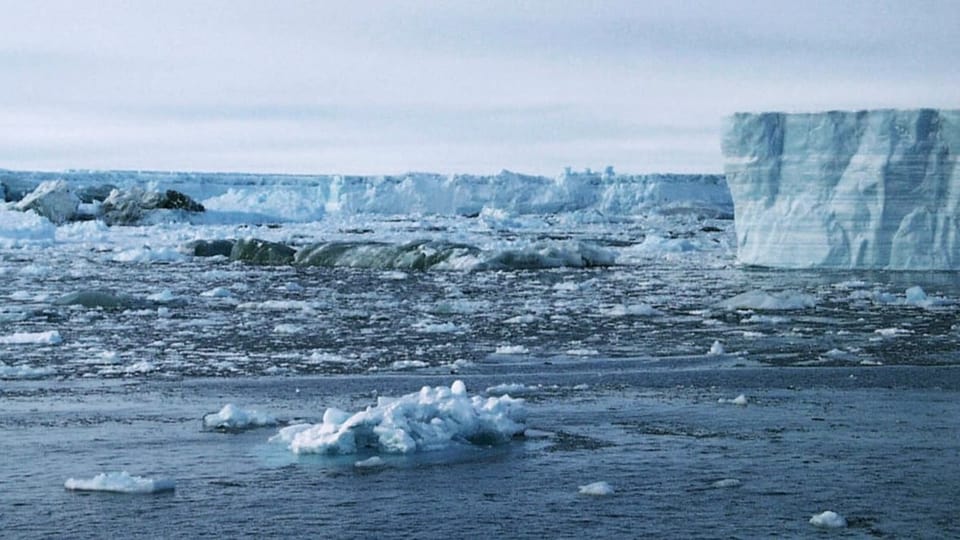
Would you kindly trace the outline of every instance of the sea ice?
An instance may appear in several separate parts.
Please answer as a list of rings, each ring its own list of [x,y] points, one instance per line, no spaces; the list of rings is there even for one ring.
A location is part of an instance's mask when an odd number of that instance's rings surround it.
[[[847,526],[847,522],[844,517],[832,511],[826,511],[812,516],[809,521],[813,526],[824,528],[843,528]]]
[[[719,340],[715,340],[711,346],[707,353],[708,356],[719,356],[725,354],[725,350],[723,344]]]
[[[712,486],[716,488],[728,488],[737,487],[741,486],[742,482],[740,480],[731,478],[726,478],[713,482]]]
[[[608,496],[614,494],[614,489],[610,484],[604,481],[598,481],[585,485],[579,486],[579,493],[581,494],[595,496]]]
[[[62,343],[62,338],[58,330],[47,331],[34,333],[26,332],[19,332],[6,336],[0,336],[0,344],[15,345],[33,344],[38,345],[54,345]]]
[[[777,311],[782,310],[799,310],[811,308],[816,305],[816,298],[809,294],[793,291],[784,291],[776,293],[771,293],[760,290],[752,290],[720,302],[717,306],[728,309],[748,309]]]
[[[26,365],[10,365],[0,362],[0,378],[9,379],[31,379],[45,377],[56,373],[55,369],[51,367],[37,367]]]
[[[522,345],[500,345],[495,350],[495,354],[502,355],[521,355],[529,353],[529,349]]]
[[[377,468],[385,465],[385,461],[381,457],[377,456],[372,456],[370,458],[358,461],[354,463],[354,467],[361,469]]]
[[[523,401],[506,396],[483,398],[479,396],[468,397],[465,385],[460,381],[456,381],[449,387],[423,387],[420,391],[397,398],[378,397],[377,405],[353,414],[334,408],[327,408],[321,424],[298,424],[281,429],[270,441],[284,442],[293,453],[354,454],[361,448],[386,453],[405,453],[443,449],[458,444],[470,443],[483,445],[503,442],[523,433],[526,413]]]
[[[203,424],[205,428],[233,432],[260,427],[277,425],[277,419],[271,415],[250,409],[243,409],[236,406],[231,403],[227,403],[219,412],[208,414],[203,417]]]
[[[171,491],[175,490],[175,482],[171,479],[154,479],[131,475],[125,471],[117,473],[101,473],[90,479],[80,479],[70,478],[65,481],[64,486],[68,490],[91,491],[101,491],[122,493],[145,494]]]
[[[736,397],[732,399],[722,398],[718,398],[718,403],[723,404],[731,404],[741,406],[745,406],[748,404],[748,400],[744,394],[741,394]]]

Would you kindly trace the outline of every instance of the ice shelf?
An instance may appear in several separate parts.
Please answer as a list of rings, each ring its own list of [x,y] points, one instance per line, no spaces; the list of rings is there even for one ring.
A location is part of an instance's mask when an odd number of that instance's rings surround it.
[[[734,201],[739,262],[753,265],[794,268],[814,267],[960,270],[960,177],[957,166],[957,154],[960,150],[960,110],[910,110],[833,111],[818,113],[738,113],[727,119],[723,142],[726,178]]]

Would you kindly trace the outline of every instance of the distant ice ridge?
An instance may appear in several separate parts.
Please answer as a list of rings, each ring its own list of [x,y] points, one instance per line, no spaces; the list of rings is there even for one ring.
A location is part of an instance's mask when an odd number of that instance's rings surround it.
[[[190,218],[205,222],[221,220],[241,222],[261,220],[292,221],[315,221],[329,214],[349,215],[358,214],[400,215],[422,214],[472,216],[487,215],[500,216],[592,211],[607,216],[622,216],[654,211],[668,212],[692,210],[718,216],[732,216],[733,206],[729,191],[722,175],[682,175],[676,174],[616,175],[611,172],[567,172],[555,178],[526,175],[505,171],[493,176],[411,173],[395,176],[287,175],[212,173],[113,171],[70,171],[59,173],[0,171],[0,184],[5,185],[9,201],[24,196],[42,182],[63,179],[74,189],[91,188],[106,185],[127,189],[141,186],[151,190],[173,189],[201,202],[208,212]]]
[[[960,178],[957,156],[960,151],[960,110],[919,109],[795,114],[773,113],[738,113],[728,120],[723,143],[726,176],[735,205],[738,259],[745,264],[779,267],[885,268],[890,269],[960,269]]]
[[[377,405],[353,414],[334,408],[327,408],[321,424],[296,424],[281,429],[270,441],[286,443],[293,453],[312,453],[336,455],[370,451],[381,453],[406,453],[444,449],[457,444],[486,444],[501,443],[523,433],[526,413],[523,401],[508,396],[483,398],[479,396],[468,397],[464,383],[456,380],[450,387],[423,387],[420,391],[397,398],[378,398]]]

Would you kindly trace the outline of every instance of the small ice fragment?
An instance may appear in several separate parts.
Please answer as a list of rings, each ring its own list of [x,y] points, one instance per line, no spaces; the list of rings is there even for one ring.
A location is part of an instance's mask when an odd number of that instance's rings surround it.
[[[148,300],[158,303],[169,303],[177,299],[177,298],[169,289],[165,289],[161,291],[147,296]]]
[[[501,345],[496,348],[495,354],[502,355],[521,355],[529,353],[529,349],[522,345]]]
[[[715,340],[707,353],[708,356],[719,356],[725,354],[725,350],[723,344],[719,340]]]
[[[247,410],[237,407],[231,403],[228,403],[217,413],[206,414],[203,418],[203,424],[205,428],[226,431],[239,431],[252,428],[266,426],[272,426],[277,424],[277,420],[273,416],[254,410]]]
[[[384,466],[385,464],[384,460],[378,456],[373,456],[367,459],[358,461],[354,463],[354,467],[359,468],[374,468]]]
[[[69,490],[114,492],[119,493],[134,493],[143,494],[170,491],[175,490],[175,482],[171,479],[154,479],[137,476],[131,476],[126,470],[119,473],[101,473],[90,479],[80,479],[70,478],[65,481],[64,487]]]
[[[579,487],[579,493],[581,494],[595,496],[606,496],[614,494],[614,490],[610,484],[604,481],[599,481],[584,485]]]
[[[727,478],[713,482],[712,486],[718,488],[726,488],[739,487],[742,483],[739,479]]]
[[[826,511],[814,515],[810,518],[809,523],[817,527],[828,528],[843,528],[847,526],[847,522],[844,517],[832,511]]]
[[[725,404],[731,404],[741,406],[745,406],[748,404],[748,400],[744,394],[740,394],[735,398],[731,399],[723,398],[718,398],[718,403]]]

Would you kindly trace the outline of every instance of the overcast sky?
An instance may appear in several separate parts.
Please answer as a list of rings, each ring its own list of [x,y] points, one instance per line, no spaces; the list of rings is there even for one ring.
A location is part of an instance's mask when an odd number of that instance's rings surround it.
[[[808,1],[452,1],[126,1],[0,0],[0,168],[55,170],[73,168],[377,174],[416,171],[493,173],[503,169],[553,175],[565,166],[601,168],[611,164],[620,172],[710,172],[722,170],[720,127],[723,116],[742,110],[798,111],[890,107],[960,107],[960,1]]]

